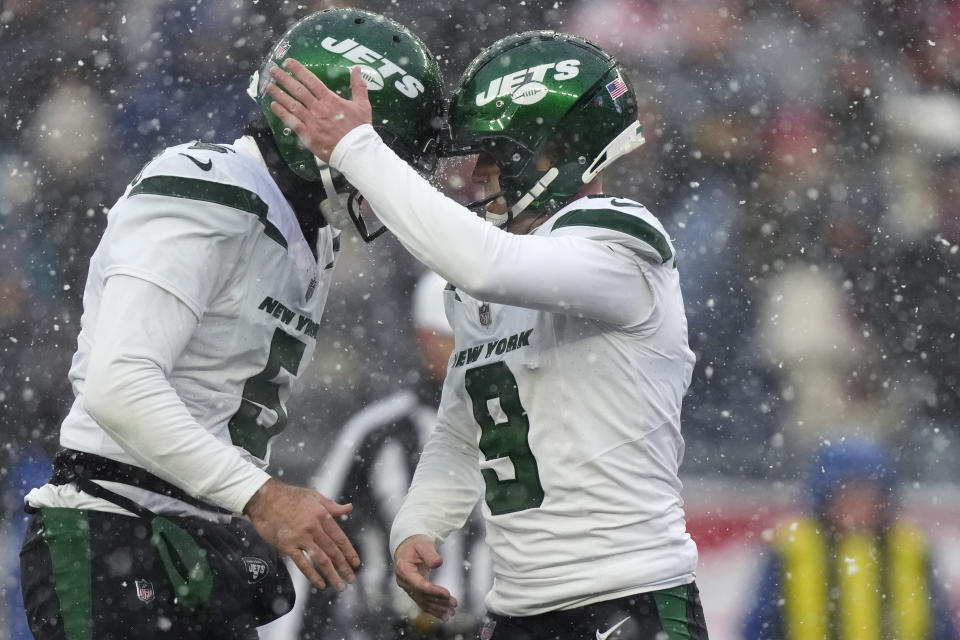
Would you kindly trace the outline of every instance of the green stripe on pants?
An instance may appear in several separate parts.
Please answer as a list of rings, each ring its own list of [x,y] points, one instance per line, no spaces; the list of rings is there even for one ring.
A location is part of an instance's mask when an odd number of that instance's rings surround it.
[[[55,591],[58,598],[66,640],[93,640],[92,594],[92,557],[90,543],[90,529],[86,511],[63,508],[44,508],[42,512],[43,518],[43,538],[49,550]]]
[[[687,611],[687,605],[689,597],[689,584],[676,587],[652,592],[655,601],[662,628],[667,634],[670,640],[691,639]]]

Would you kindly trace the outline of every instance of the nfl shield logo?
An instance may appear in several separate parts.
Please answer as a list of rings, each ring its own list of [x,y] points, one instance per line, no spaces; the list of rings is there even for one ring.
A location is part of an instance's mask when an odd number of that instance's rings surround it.
[[[318,280],[316,276],[315,276],[309,281],[305,296],[306,301],[310,301],[316,290],[318,284]]]
[[[487,620],[484,624],[479,635],[480,640],[489,640],[492,638],[496,624],[496,621],[492,620]]]
[[[151,582],[145,579],[138,579],[134,581],[138,598],[144,603],[148,603],[154,601],[154,588]]]
[[[479,320],[482,326],[488,326],[491,322],[491,314],[490,307],[488,303],[482,303],[479,308]]]

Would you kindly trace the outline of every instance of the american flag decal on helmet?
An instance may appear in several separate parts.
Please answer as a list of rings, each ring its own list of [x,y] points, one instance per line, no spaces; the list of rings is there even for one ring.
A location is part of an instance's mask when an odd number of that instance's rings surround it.
[[[615,99],[627,92],[628,89],[623,79],[618,75],[615,80],[605,86],[612,99]]]

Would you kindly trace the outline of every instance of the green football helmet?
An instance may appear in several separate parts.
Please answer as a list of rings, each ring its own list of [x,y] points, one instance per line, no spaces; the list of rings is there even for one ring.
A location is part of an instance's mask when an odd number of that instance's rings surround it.
[[[508,203],[508,214],[498,215],[483,211],[488,220],[502,226],[528,207],[558,208],[569,202],[582,185],[592,181],[607,165],[645,142],[637,118],[637,97],[621,65],[601,48],[581,38],[548,31],[532,31],[505,37],[480,53],[467,67],[451,100],[449,115],[450,140],[444,144],[444,155],[490,154],[500,170],[501,192],[469,206],[476,208],[502,195]],[[549,160],[549,170],[536,168],[540,158]]]
[[[328,88],[345,97],[351,96],[350,69],[359,65],[368,88],[375,130],[396,153],[422,173],[429,174],[435,169],[444,100],[442,76],[437,61],[423,42],[407,28],[388,18],[368,11],[344,8],[318,12],[301,19],[283,35],[266,56],[259,70],[252,76],[247,92],[260,106],[283,160],[299,178],[322,183],[326,196],[323,214],[332,225],[341,226],[348,215],[367,242],[384,230],[369,234],[359,211],[362,198],[339,174],[313,155],[300,141],[296,133],[286,126],[270,109],[272,99],[265,89],[272,80],[268,71],[288,58],[296,59],[318,76]]]

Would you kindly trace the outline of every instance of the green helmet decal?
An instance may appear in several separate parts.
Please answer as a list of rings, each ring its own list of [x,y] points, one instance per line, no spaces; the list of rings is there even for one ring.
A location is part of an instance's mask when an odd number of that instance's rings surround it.
[[[579,188],[615,159],[642,144],[635,93],[620,64],[596,45],[577,37],[546,31],[535,31],[509,36],[486,48],[467,68],[452,99],[449,116],[451,141],[444,151],[449,155],[488,152],[501,170],[501,184],[514,216],[528,206],[562,205],[573,197]],[[541,158],[549,161],[549,170],[537,167]]]
[[[357,9],[332,9],[309,15],[292,26],[271,49],[257,73],[251,79],[248,94],[257,101],[266,118],[282,157],[294,173],[305,180],[320,181],[321,175],[315,157],[301,143],[296,134],[279,120],[270,109],[272,99],[265,90],[271,79],[268,71],[290,57],[298,60],[320,78],[328,88],[345,97],[350,97],[350,68],[359,66],[369,91],[374,127],[385,141],[403,158],[424,172],[433,168],[443,105],[442,78],[437,61],[420,39],[405,27],[381,15]]]

